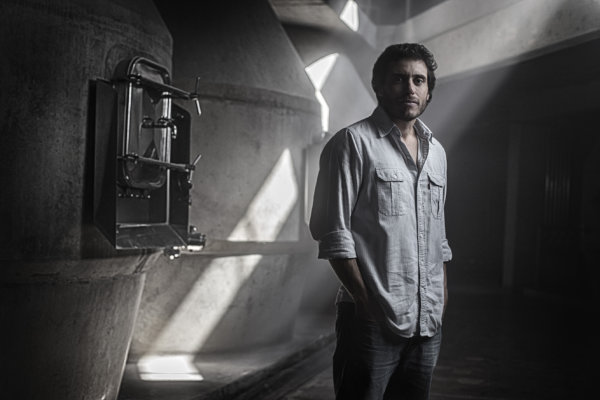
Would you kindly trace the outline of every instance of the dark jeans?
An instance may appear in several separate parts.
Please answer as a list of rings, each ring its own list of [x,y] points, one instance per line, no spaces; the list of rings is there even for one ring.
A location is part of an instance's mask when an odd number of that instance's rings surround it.
[[[433,337],[419,337],[405,338],[395,335],[377,323],[356,318],[353,303],[338,303],[336,328],[337,344],[333,359],[333,375],[336,400],[428,400],[433,371],[437,361],[442,337],[441,330]]]

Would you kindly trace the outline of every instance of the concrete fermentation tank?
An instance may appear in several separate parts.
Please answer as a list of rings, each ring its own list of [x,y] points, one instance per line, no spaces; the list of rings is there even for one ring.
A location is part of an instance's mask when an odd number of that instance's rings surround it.
[[[148,0],[64,0],[59,2],[39,0],[5,0],[0,3],[1,92],[0,101],[1,124],[0,173],[2,185],[0,196],[0,327],[0,391],[5,399],[116,399],[145,278],[145,270],[157,256],[138,250],[119,255],[91,223],[93,147],[91,99],[93,95],[92,82],[98,78],[110,79],[117,62],[140,54],[171,68],[172,39],[152,1]]]
[[[173,37],[174,85],[180,87],[194,86],[197,77],[202,116],[192,122],[192,157],[199,153],[203,154],[194,174],[190,223],[207,235],[207,246],[199,255],[184,255],[171,263],[162,257],[148,275],[130,353],[131,360],[158,354],[191,354],[239,350],[285,342],[291,338],[303,291],[307,262],[316,262],[316,245],[307,236],[304,220],[304,148],[321,134],[320,107],[303,64],[267,0],[253,0],[241,2],[195,2],[183,7],[170,7],[169,1],[157,1],[157,5]]]

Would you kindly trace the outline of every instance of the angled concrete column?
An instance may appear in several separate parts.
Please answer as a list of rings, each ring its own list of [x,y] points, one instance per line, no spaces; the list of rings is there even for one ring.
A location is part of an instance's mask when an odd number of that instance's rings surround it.
[[[39,0],[16,1],[6,0],[0,4],[0,46],[3,50],[0,66],[2,73],[0,104],[1,121],[0,172],[0,321],[0,390],[2,399],[116,399],[144,280],[144,273],[156,255],[138,252],[119,255],[91,223],[93,155],[90,106],[91,82],[98,78],[110,78],[116,63],[125,58],[142,54],[170,67],[171,38],[151,1],[117,1],[68,0],[59,2]]]

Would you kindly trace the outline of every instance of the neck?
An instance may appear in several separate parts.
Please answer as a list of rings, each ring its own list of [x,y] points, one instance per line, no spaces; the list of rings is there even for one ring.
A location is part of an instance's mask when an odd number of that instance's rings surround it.
[[[394,121],[395,125],[399,128],[402,134],[402,136],[415,136],[416,134],[414,127],[416,120],[412,120],[408,121],[398,120],[399,121]]]

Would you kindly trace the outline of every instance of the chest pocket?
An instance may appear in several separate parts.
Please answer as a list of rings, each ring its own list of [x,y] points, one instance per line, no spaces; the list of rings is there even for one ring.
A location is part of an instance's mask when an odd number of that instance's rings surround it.
[[[446,184],[445,178],[441,175],[429,172],[428,174],[431,204],[431,209],[433,217],[437,218],[441,218],[443,213],[444,203],[444,192]]]
[[[398,216],[405,215],[407,211],[406,202],[407,193],[409,182],[403,174],[400,169],[394,168],[376,168],[377,184],[377,193],[379,214],[390,216]]]

